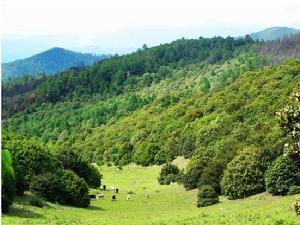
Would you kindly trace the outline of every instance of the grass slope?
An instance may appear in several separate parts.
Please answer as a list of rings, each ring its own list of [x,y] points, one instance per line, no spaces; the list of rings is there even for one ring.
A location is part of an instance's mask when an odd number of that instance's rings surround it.
[[[105,184],[109,187],[112,185],[120,189],[116,202],[110,201],[112,192],[106,190],[104,200],[99,200],[93,201],[90,208],[85,209],[58,205],[49,203],[49,207],[39,208],[24,204],[28,195],[23,198],[16,200],[10,213],[2,217],[3,224],[19,225],[26,224],[57,224],[61,225],[84,224],[112,225],[151,224],[173,224],[177,225],[190,224],[199,224],[213,225],[217,224],[236,225],[252,225],[257,224],[261,225],[280,224],[289,225],[296,224],[300,224],[300,220],[290,208],[294,199],[300,195],[283,197],[273,197],[268,194],[264,193],[241,200],[230,201],[222,196],[220,204],[204,208],[199,208],[195,207],[197,190],[189,191],[185,191],[181,185],[175,184],[173,187],[169,186],[159,186],[157,179],[160,170],[160,166],[143,167],[132,165],[123,167],[123,170],[118,170],[114,167],[102,166],[101,170],[104,176],[103,184]],[[125,200],[128,191],[132,191],[135,193],[129,201]],[[100,191],[92,190],[90,191],[97,193]]]

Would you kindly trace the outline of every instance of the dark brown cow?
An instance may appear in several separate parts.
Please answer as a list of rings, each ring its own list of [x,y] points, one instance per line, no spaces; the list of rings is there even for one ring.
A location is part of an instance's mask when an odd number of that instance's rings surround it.
[[[91,200],[96,200],[96,195],[94,194],[90,194],[89,196]]]

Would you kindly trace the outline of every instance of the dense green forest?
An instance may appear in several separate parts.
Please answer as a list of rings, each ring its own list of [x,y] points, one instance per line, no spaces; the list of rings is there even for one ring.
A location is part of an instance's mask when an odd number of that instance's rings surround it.
[[[187,190],[199,188],[199,206],[217,203],[217,196],[223,193],[233,199],[246,197],[266,190],[275,195],[287,195],[291,187],[299,185],[299,106],[300,62],[298,58],[299,36],[295,35],[282,40],[270,42],[254,42],[248,35],[245,39],[223,38],[201,38],[192,40],[182,39],[152,48],[146,46],[134,53],[122,56],[115,56],[83,69],[71,69],[51,77],[27,78],[17,80],[2,86],[3,100],[3,129],[7,132],[5,144],[14,157],[18,156],[17,146],[24,140],[25,149],[43,149],[51,159],[50,172],[57,164],[52,181],[66,192],[67,200],[57,194],[57,199],[63,204],[86,206],[90,203],[85,199],[76,202],[73,194],[81,189],[85,194],[88,185],[93,187],[94,181],[87,180],[86,173],[94,174],[95,180],[101,176],[94,171],[90,163],[113,163],[121,167],[132,162],[144,166],[167,163],[162,172],[160,182],[165,184],[175,180],[183,184]],[[47,199],[50,196],[44,193],[48,184],[39,173],[28,168],[29,172],[22,187],[29,189]],[[179,155],[191,159],[185,171],[180,171],[168,165]],[[70,182],[67,178],[67,173],[72,173],[78,188],[69,191],[63,184]],[[78,171],[74,165],[82,162],[84,171]],[[286,171],[286,176],[281,178],[282,171]],[[61,155],[68,156],[66,163]],[[210,197],[207,201],[202,199],[206,195]],[[15,133],[23,136],[14,138]],[[22,171],[16,166],[15,171]]]
[[[55,142],[64,130],[71,133],[79,128],[91,128],[98,127],[104,124],[112,123],[121,116],[125,116],[138,109],[154,101],[163,103],[165,110],[175,101],[178,101],[181,95],[188,97],[197,87],[206,92],[210,89],[217,89],[231,82],[244,72],[253,69],[260,63],[257,57],[252,53],[244,53],[238,57],[223,64],[208,65],[201,63],[195,64],[188,66],[184,69],[171,70],[167,68],[164,70],[168,72],[168,77],[161,82],[153,80],[150,84],[146,84],[148,79],[155,79],[157,73],[148,73],[137,79],[137,84],[135,88],[125,86],[124,88],[128,90],[124,94],[105,99],[101,95],[97,95],[91,98],[76,98],[70,101],[60,102],[56,104],[50,103],[34,108],[30,108],[6,120],[4,126],[9,125],[10,131],[16,131],[16,129],[24,135],[28,135],[32,132],[34,132],[33,136],[40,137],[45,141]],[[170,97],[170,90],[175,94]],[[189,84],[193,79],[197,80]],[[177,84],[174,87],[170,83]],[[49,128],[45,131],[44,126]],[[203,73],[204,76],[198,76]],[[176,90],[179,85],[180,89]],[[190,90],[186,90],[190,86]],[[32,116],[28,117],[29,113]],[[24,128],[21,128],[21,123]]]
[[[136,87],[139,83],[139,77],[144,77],[144,85],[150,85],[154,79],[156,82],[167,77],[169,72],[168,67],[174,68],[186,65],[190,63],[203,61],[212,64],[231,58],[250,47],[253,43],[252,39],[247,36],[245,39],[236,39],[229,37],[225,39],[220,37],[210,38],[200,38],[196,40],[181,39],[171,43],[149,48],[145,45],[140,50],[135,53],[123,56],[116,56],[100,62],[88,68],[79,70],[75,69],[71,69],[67,71],[48,78],[47,80],[39,85],[34,92],[21,93],[13,92],[14,86],[3,87],[3,94],[8,93],[14,93],[14,98],[4,95],[3,105],[3,115],[10,115],[23,109],[34,103],[37,105],[47,102],[55,102],[74,99],[76,97],[84,97],[88,98],[93,95],[99,94],[104,98],[110,97],[124,93],[125,87],[131,89]],[[156,73],[155,77],[147,76],[142,76],[146,73]],[[25,86],[32,82],[22,84]]]

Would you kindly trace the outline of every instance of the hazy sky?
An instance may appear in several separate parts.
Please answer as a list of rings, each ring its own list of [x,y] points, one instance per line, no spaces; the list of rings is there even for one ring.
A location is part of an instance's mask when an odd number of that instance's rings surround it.
[[[191,38],[215,36],[239,36],[274,26],[286,26],[300,29],[300,0],[184,0],[178,1],[172,0],[63,0],[1,0],[1,32],[3,36],[2,41],[2,60],[8,61],[29,56],[52,47],[62,47],[81,51],[119,53],[132,51],[146,43],[150,46],[165,42],[169,42],[182,37]],[[89,47],[97,46],[98,50]]]
[[[172,0],[112,0],[108,1],[94,0],[1,0],[1,23],[2,32],[4,35],[13,34],[18,34],[27,35],[46,34],[79,33],[86,34],[86,40],[91,33],[107,32],[140,28],[162,28],[220,26],[235,27],[240,27],[245,26],[263,28],[273,26],[281,26],[300,27],[300,0],[294,0],[197,0],[199,1],[185,0],[180,1]]]

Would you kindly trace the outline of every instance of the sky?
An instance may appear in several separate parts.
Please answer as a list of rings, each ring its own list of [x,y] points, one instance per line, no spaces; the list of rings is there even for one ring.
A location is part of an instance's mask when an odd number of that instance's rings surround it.
[[[242,27],[240,26],[261,27],[266,27],[283,25],[286,26],[300,26],[299,22],[300,0],[207,0],[184,0],[180,1],[172,0],[111,0],[107,1],[95,0],[1,0],[2,31],[4,35],[12,34],[25,35],[48,34],[85,33],[85,34],[102,33],[141,28],[163,28],[188,27],[223,26]],[[82,42],[89,42],[89,35],[82,36]]]
[[[139,41],[150,42],[150,46],[161,42],[168,41],[175,37],[186,36],[206,36],[223,35],[221,36],[244,34],[257,31],[271,26],[284,26],[300,28],[300,0],[185,0],[179,1],[171,0],[78,0],[1,0],[1,33],[4,40],[30,40],[35,37],[52,37],[62,40],[60,44],[69,47],[67,42],[74,43],[73,49],[82,49],[96,45],[102,49],[117,48],[121,49],[132,48],[140,45]],[[152,40],[146,37],[153,35]]]

